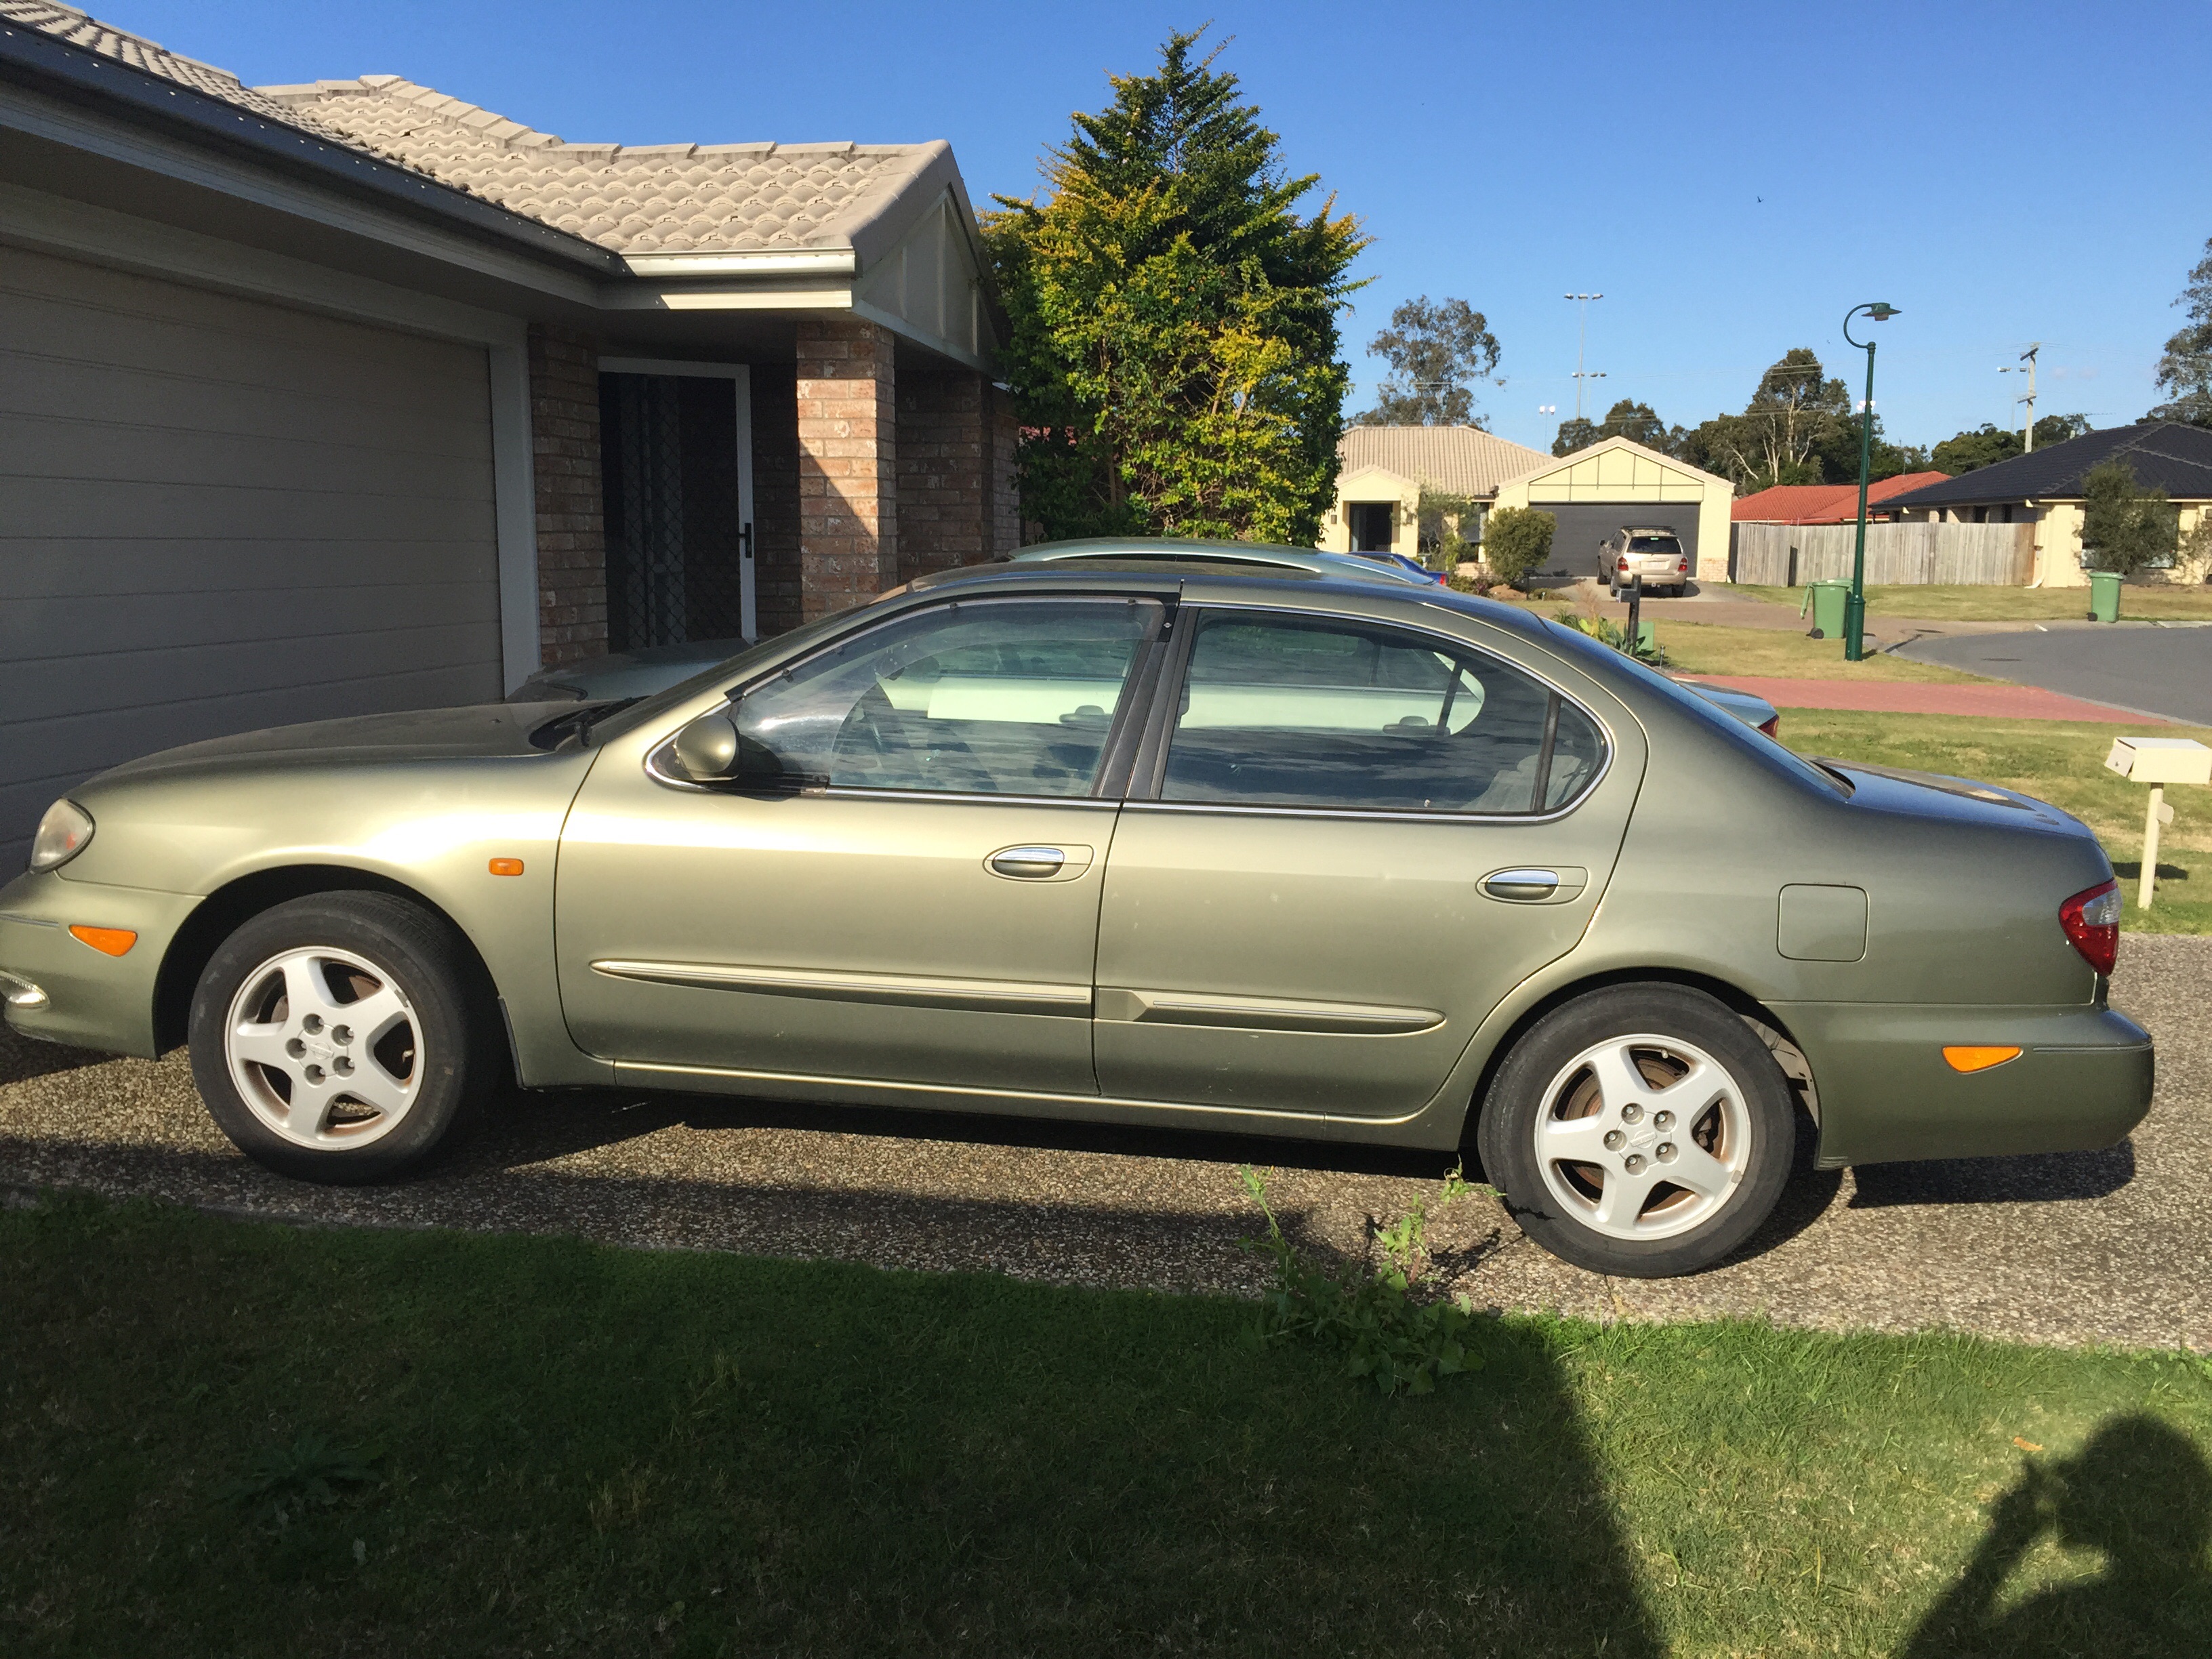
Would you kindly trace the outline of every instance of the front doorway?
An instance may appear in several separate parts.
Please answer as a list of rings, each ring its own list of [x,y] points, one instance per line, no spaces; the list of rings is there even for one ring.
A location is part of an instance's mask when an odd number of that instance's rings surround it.
[[[744,366],[603,358],[600,378],[602,470],[605,494],[609,649],[618,652],[708,641],[758,637],[752,521],[752,477],[749,374]]]
[[[1388,553],[1393,550],[1397,509],[1395,501],[1354,502],[1346,505],[1352,552],[1366,554]]]

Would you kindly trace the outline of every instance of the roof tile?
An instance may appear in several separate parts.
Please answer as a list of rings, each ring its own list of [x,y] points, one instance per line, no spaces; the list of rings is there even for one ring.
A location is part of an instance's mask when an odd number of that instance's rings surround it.
[[[37,29],[303,131],[370,154],[613,250],[738,252],[756,249],[850,246],[851,228],[866,224],[907,185],[933,145],[862,146],[848,140],[787,146],[759,142],[713,145],[571,143],[400,76],[384,75],[254,89],[234,75],[171,52],[54,0],[0,0],[0,21]]]
[[[1504,480],[1522,475],[1551,457],[1473,426],[1352,426],[1346,431],[1338,446],[1345,474],[1373,465],[1407,478],[1425,481],[1447,492],[1472,495],[1491,495]]]

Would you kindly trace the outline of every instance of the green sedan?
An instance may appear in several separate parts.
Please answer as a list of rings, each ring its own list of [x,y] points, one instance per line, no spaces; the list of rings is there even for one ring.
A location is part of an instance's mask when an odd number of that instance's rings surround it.
[[[185,1039],[208,1109],[241,1150],[294,1177],[357,1182],[422,1159],[510,1074],[528,1088],[607,1085],[1470,1149],[1528,1234],[1567,1261],[1652,1277],[1699,1270],[1743,1245],[1776,1205],[1803,1141],[1817,1165],[2106,1146],[2143,1117],[2154,1077],[2149,1036],[2106,1004],[2121,902],[2107,860],[2081,823],[2042,802],[1960,780],[1805,760],[1626,656],[1520,610],[1298,556],[1225,546],[1091,544],[926,578],[632,703],[508,705],[337,720],[185,746],[102,774],[47,812],[27,873],[0,891],[0,993],[24,1034],[150,1057]]]

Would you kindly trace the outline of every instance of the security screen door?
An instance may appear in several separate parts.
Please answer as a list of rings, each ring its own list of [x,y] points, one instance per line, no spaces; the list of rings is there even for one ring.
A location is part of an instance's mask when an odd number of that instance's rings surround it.
[[[748,370],[744,366],[662,363],[649,360],[605,359],[600,374],[601,431],[610,647],[616,651],[757,635]]]

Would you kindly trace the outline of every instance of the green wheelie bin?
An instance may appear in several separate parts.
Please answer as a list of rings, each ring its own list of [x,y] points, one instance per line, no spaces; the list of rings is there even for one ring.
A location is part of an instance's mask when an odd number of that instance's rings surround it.
[[[2090,608],[2087,614],[2089,620],[2107,623],[2118,621],[2123,577],[2118,572],[2090,572]]]
[[[1809,637],[1832,639],[1842,637],[1844,631],[1846,601],[1850,590],[1850,582],[1838,578],[1811,582],[1807,585],[1804,602],[1801,605],[1801,617],[1809,611],[1813,622]]]

